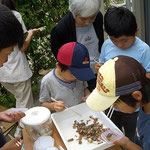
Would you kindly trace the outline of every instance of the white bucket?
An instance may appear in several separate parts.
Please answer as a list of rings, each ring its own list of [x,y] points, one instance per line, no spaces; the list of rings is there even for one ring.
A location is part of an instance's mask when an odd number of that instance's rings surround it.
[[[35,107],[31,108],[25,112],[26,116],[21,119],[22,122],[27,132],[34,141],[38,139],[38,137],[43,136],[48,136],[52,135],[52,125],[51,114],[50,110],[44,107],[40,106],[39,107]]]

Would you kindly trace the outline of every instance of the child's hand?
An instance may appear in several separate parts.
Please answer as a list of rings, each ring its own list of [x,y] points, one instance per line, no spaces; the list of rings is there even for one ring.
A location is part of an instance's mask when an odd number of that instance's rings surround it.
[[[19,138],[21,137],[17,137],[12,140],[6,143],[0,150],[21,150],[22,144],[22,140]]]
[[[53,105],[55,111],[58,112],[63,111],[66,107],[63,101],[56,101],[58,102],[54,102]]]
[[[87,98],[86,96],[84,97],[82,97],[82,101],[84,101],[85,102]]]
[[[23,112],[17,112],[10,114],[6,113],[10,110],[7,110],[0,113],[0,120],[7,122],[16,122],[20,120],[21,118],[25,116],[25,113]]]
[[[125,136],[124,136],[118,140],[117,140],[112,143],[120,146],[126,147],[126,145],[130,142],[129,138],[128,138]]]
[[[29,34],[32,36],[34,36],[37,32],[42,31],[46,28],[45,27],[44,25],[43,27],[32,29],[29,30],[28,33]]]
[[[104,64],[102,63],[96,63],[95,66],[95,71],[97,75],[99,68]]]
[[[39,27],[38,29],[30,29],[28,32],[28,33],[30,36],[34,36],[36,33],[40,31]]]

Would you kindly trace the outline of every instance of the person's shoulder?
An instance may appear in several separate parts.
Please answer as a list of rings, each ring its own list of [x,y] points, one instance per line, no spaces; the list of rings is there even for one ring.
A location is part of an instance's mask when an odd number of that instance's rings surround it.
[[[140,38],[136,37],[136,41],[133,45],[133,46],[136,45],[142,48],[142,49],[146,48],[145,49],[149,48],[149,45],[142,40]]]
[[[97,14],[98,19],[99,18],[103,18],[103,14],[99,11]]]
[[[42,79],[41,84],[47,84],[45,83],[50,82],[54,75],[53,74],[53,70],[51,71],[45,75]]]
[[[65,29],[66,27],[67,29],[70,24],[70,22],[73,22],[73,17],[71,13],[66,14],[59,22],[58,22],[54,28],[55,29],[59,31],[63,31],[62,30],[63,27]]]
[[[103,24],[103,16],[101,12],[99,11],[97,14],[96,18],[93,24],[99,24],[99,23]]]
[[[16,17],[18,19],[22,18],[21,14],[17,11],[13,10],[12,11],[13,13]]]
[[[114,45],[110,39],[106,39],[103,44],[103,46],[110,46]]]

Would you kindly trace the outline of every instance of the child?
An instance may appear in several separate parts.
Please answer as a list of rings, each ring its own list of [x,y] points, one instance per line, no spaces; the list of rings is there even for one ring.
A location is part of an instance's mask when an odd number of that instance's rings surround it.
[[[16,108],[28,108],[33,107],[33,98],[31,86],[31,79],[32,73],[29,67],[28,61],[27,61],[25,53],[31,42],[32,38],[37,31],[39,31],[39,29],[34,29],[27,31],[27,30],[21,16],[19,12],[17,12],[15,8],[15,4],[14,0],[2,0],[2,4],[7,6],[8,8],[12,10],[13,13],[21,24],[23,29],[24,34],[25,33],[27,32],[28,33],[26,38],[24,42],[22,47],[19,49],[18,45],[15,45],[14,48],[13,52],[8,56],[8,60],[0,70],[0,81],[3,86],[10,92],[15,96],[16,100]],[[19,135],[22,136],[21,132],[21,128],[18,128],[18,126],[15,133],[15,137]]]
[[[139,62],[132,58],[127,56],[117,56],[116,58],[108,60],[99,70],[98,75],[97,83],[97,87],[90,95],[87,99],[86,102],[89,107],[94,110],[98,111],[102,111],[106,109],[112,105],[120,111],[126,113],[134,113],[137,108],[140,107],[137,123],[137,127],[136,131],[137,131],[135,138],[135,143],[131,142],[127,137],[124,137],[114,142],[114,144],[118,144],[118,145],[122,146],[128,150],[149,150],[150,148],[150,127],[149,129],[150,123],[150,91],[149,87],[150,83],[146,77],[146,71]]]
[[[23,32],[21,24],[19,22],[10,10],[6,7],[0,4],[0,66],[1,68],[6,61],[7,61],[8,57],[13,50],[14,45],[18,44],[19,47],[22,47],[24,40]],[[19,137],[18,137],[14,139],[7,143],[2,133],[1,128],[0,131],[0,150],[21,150],[21,145],[18,145],[17,147],[16,142],[21,140],[20,139]],[[12,115],[7,115],[6,111],[4,112],[0,112],[0,120],[10,122],[17,121],[24,116],[24,115],[25,114],[20,112]]]
[[[91,93],[90,92],[87,88],[87,82],[84,81],[86,81],[95,78],[94,74],[90,68],[90,64],[89,55],[87,48],[83,45],[77,42],[71,42],[66,44],[65,44],[60,48],[58,53],[57,58],[56,68],[54,69],[43,78],[41,84],[40,97],[39,101],[43,104],[41,105],[44,106],[48,108],[53,111],[63,111],[67,105],[67,107],[70,107],[76,105],[80,103],[87,98],[84,98]],[[59,101],[57,102],[52,102],[51,96],[52,97]]]
[[[33,36],[39,29],[28,30],[28,34],[24,42],[22,47],[19,48],[17,44],[16,46],[15,44],[13,52],[9,55],[8,60],[0,70],[0,81],[3,86],[10,92],[15,96],[16,100],[16,107],[25,107],[29,108],[33,106],[33,99],[31,87],[31,79],[32,73],[29,67],[25,54],[25,52],[27,49],[28,48]],[[15,5],[14,0],[2,0],[2,4],[5,5],[12,10],[13,13],[21,24],[23,29],[23,32],[26,33],[27,31],[21,16],[20,13],[15,10]]]
[[[146,69],[147,73],[147,77],[150,77],[150,49],[148,45],[137,37],[136,36],[138,32],[137,24],[136,21],[135,17],[132,12],[131,12],[127,9],[123,7],[110,7],[107,11],[104,18],[104,23],[105,29],[110,39],[106,40],[103,45],[101,51],[100,60],[100,64],[96,64],[95,68],[96,72],[100,66],[108,60],[118,55],[124,55],[132,57],[141,63],[144,68]],[[124,127],[125,133],[125,135],[131,139],[133,142],[135,133],[137,117],[137,110],[135,113],[131,114],[123,113],[116,110],[115,110],[111,118],[111,119],[122,131],[122,127]],[[108,111],[107,109],[106,114]]]

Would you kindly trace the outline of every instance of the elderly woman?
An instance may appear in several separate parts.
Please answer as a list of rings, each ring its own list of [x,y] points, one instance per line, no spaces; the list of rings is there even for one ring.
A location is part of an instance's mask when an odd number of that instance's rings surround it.
[[[101,47],[104,41],[103,24],[103,17],[101,13],[99,11],[101,4],[101,0],[69,0],[69,9],[71,12],[61,19],[56,26],[52,29],[51,36],[51,49],[55,57],[57,57],[57,54],[60,47],[64,44],[70,42],[76,41],[81,43],[86,46],[89,52],[91,65],[91,68],[94,72],[95,59],[96,61],[99,56]],[[96,79],[88,81],[89,90],[92,91],[95,87],[96,83]]]

